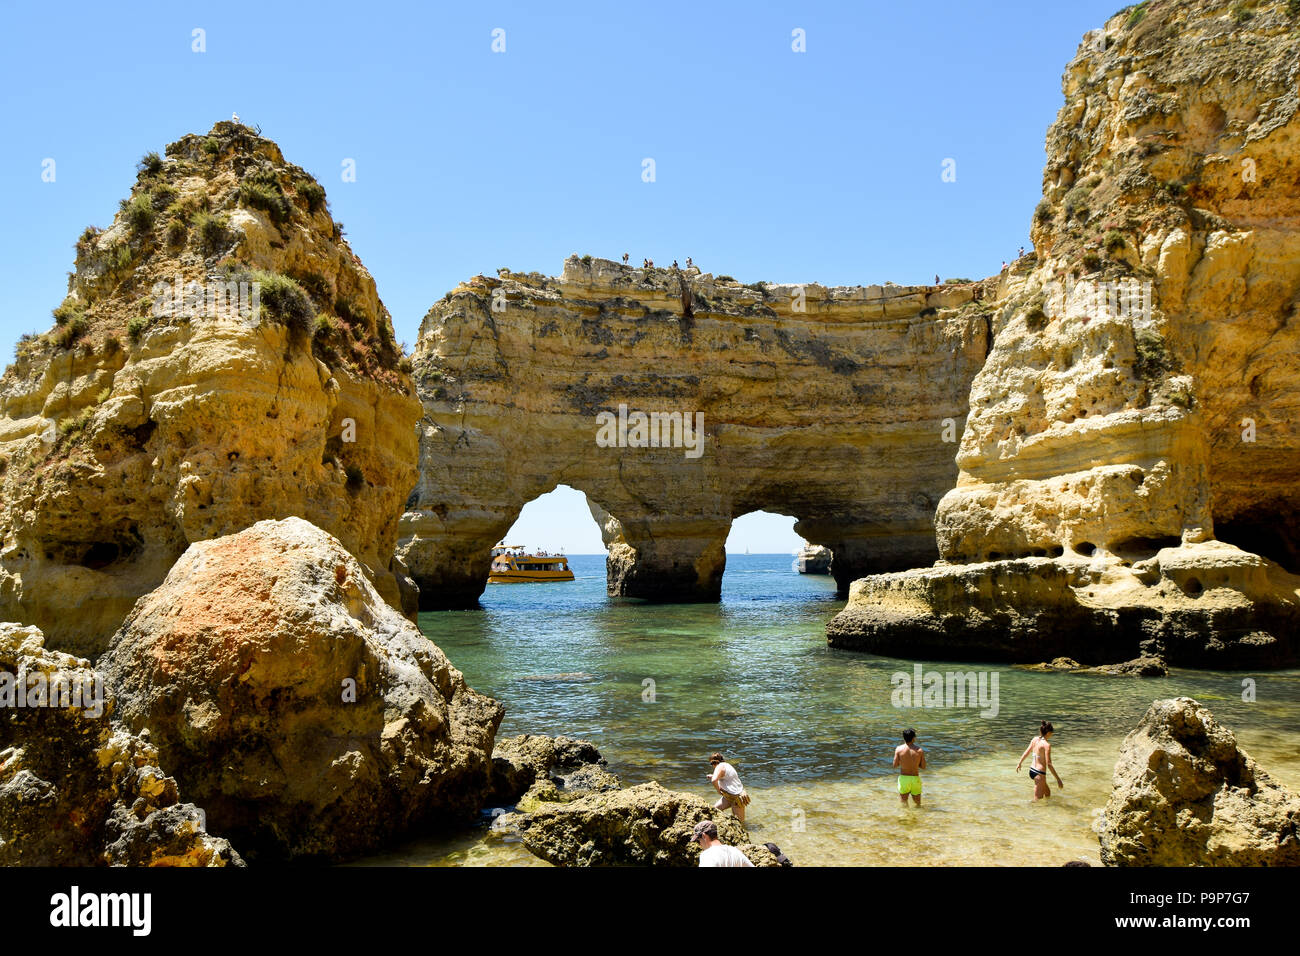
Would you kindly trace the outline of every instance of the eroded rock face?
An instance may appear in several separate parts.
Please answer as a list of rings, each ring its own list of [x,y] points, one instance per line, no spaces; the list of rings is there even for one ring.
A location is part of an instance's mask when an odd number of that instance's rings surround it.
[[[876,632],[907,605],[904,625],[929,652],[940,629],[949,653],[982,650],[999,621],[1072,627],[1132,658],[1144,642],[1184,643],[1177,634],[1203,635],[1203,654],[1188,646],[1186,657],[1250,665],[1262,655],[1275,664],[1296,662],[1297,550],[1300,372],[1300,327],[1292,320],[1300,295],[1300,103],[1300,36],[1283,4],[1261,5],[1242,23],[1227,2],[1154,0],[1138,16],[1126,10],[1085,41],[1064,75],[1065,105],[1048,135],[1044,195],[1033,220],[1037,262],[1005,273],[998,291],[991,354],[972,384],[969,415],[957,457],[960,477],[938,506],[935,523],[943,565],[908,578],[865,582],[832,629],[833,640],[877,643]],[[1087,655],[1088,648],[1049,640],[1043,654]],[[1238,548],[1201,548],[1216,537]],[[966,593],[978,608],[962,613]]]
[[[306,171],[285,161],[275,144],[236,124],[219,123],[207,137],[188,135],[144,163],[131,195],[108,230],[88,229],[81,239],[68,294],[49,333],[20,342],[18,359],[0,381],[0,616],[41,626],[52,646],[90,655],[99,653],[138,597],[156,587],[189,543],[237,531],[261,519],[299,515],[335,534],[364,565],[388,600],[400,606],[399,583],[390,567],[402,505],[415,482],[417,401],[374,281],[349,248],[325,206],[324,191]]]
[[[100,663],[118,699],[121,720],[133,730],[147,728],[166,765],[207,812],[213,828],[229,834],[251,859],[340,859],[362,853],[422,825],[461,819],[483,805],[491,788],[491,748],[503,711],[499,703],[472,691],[439,649],[383,600],[354,557],[337,540],[302,519],[258,522],[242,532],[190,545],[159,588],[138,603]]]
[[[492,756],[493,790],[488,802],[492,806],[518,806],[526,811],[540,801],[560,802],[591,793],[617,789],[620,785],[619,778],[605,769],[607,761],[590,742],[563,736],[552,737],[524,734],[496,743]]]
[[[1217,722],[1208,710],[1191,698],[1155,701],[1138,726],[1124,742],[1115,770],[1111,797],[1105,809],[1100,837],[1102,862],[1115,866],[1300,866],[1300,797],[1275,782],[1239,747],[1232,733]]]
[[[37,628],[0,622],[0,865],[63,866],[131,865],[136,866],[243,866],[242,861],[227,840],[207,834],[201,811],[191,803],[181,803],[176,781],[161,769],[157,751],[143,735],[136,736],[113,724],[113,703],[88,661],[45,648],[43,636]],[[16,706],[20,689],[25,706]]]
[[[969,384],[987,354],[988,330],[982,285],[842,287],[742,284],[695,270],[634,269],[605,260],[572,257],[558,279],[503,270],[497,278],[476,277],[446,295],[425,317],[417,349],[416,375],[425,410],[420,443],[420,482],[403,518],[401,550],[427,609],[474,604],[486,582],[491,550],[527,502],[564,482],[587,493],[610,548],[608,579],[610,593],[664,600],[717,600],[725,560],[724,543],[733,519],[758,508],[795,515],[799,534],[834,551],[834,572],[842,587],[863,573],[912,567],[935,559],[932,512],[955,478],[953,448],[965,415]],[[628,442],[641,441],[632,413],[700,414],[704,441],[693,458],[681,429],[666,436],[676,447],[605,447],[598,442],[601,412],[617,416],[626,410]]]
[[[558,866],[640,865],[645,866],[698,866],[699,846],[692,839],[694,825],[701,820],[714,819],[720,841],[748,850],[753,862],[777,865],[769,850],[748,844],[748,830],[730,814],[719,815],[705,800],[691,794],[667,790],[654,781],[628,788],[584,796],[574,801],[557,803],[543,802],[526,814],[513,815],[525,847],[536,855]]]

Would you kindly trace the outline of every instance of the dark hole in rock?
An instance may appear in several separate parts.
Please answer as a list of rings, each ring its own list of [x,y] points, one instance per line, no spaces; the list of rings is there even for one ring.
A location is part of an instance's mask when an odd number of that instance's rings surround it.
[[[1074,550],[1078,553],[1084,556],[1091,556],[1095,553],[1096,547],[1093,543],[1085,541],[1076,544]]]
[[[1279,564],[1291,573],[1300,573],[1300,517],[1291,517],[1287,510],[1280,508],[1276,511],[1258,510],[1250,514],[1223,520],[1215,519],[1215,532],[1218,539],[1269,559]]]
[[[103,542],[98,542],[93,544],[86,550],[79,563],[84,567],[95,570],[102,569],[117,560],[121,553],[121,547],[115,543]]]
[[[1178,536],[1145,537],[1136,536],[1115,543],[1109,546],[1109,550],[1116,554],[1131,560],[1144,560],[1154,557],[1161,549],[1176,547],[1182,542]]]
[[[1203,587],[1199,579],[1194,577],[1187,579],[1184,585],[1184,592],[1191,596],[1198,596],[1204,591]]]

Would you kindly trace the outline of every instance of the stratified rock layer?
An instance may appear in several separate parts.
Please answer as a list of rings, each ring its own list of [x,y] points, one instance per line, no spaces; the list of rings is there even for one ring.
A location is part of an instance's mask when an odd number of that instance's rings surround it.
[[[497,278],[474,277],[437,302],[424,319],[414,364],[425,412],[420,443],[420,482],[403,518],[400,549],[427,609],[474,604],[486,583],[491,551],[527,502],[563,483],[586,492],[609,547],[608,582],[612,594],[664,600],[717,600],[725,561],[724,544],[733,519],[759,509],[794,515],[799,534],[834,551],[834,573],[842,588],[862,573],[913,567],[936,558],[932,520],[935,506],[954,481],[953,451],[965,414],[969,384],[988,352],[988,318],[981,306],[982,286],[834,288],[740,283],[694,270],[634,269],[605,260],[572,257],[558,279],[503,270]],[[607,447],[597,443],[601,413],[617,414],[700,414],[704,433],[698,458],[683,447]],[[633,421],[626,430],[629,442],[638,440]]]
[[[1300,796],[1278,785],[1238,746],[1232,733],[1218,723],[1209,711],[1192,698],[1155,701],[1138,726],[1125,740],[1115,769],[1112,793],[1104,812],[1100,837],[1102,862],[1116,866],[1300,866]]]
[[[100,662],[127,726],[150,729],[152,741],[187,792],[207,810],[213,828],[230,835],[250,858],[339,860],[366,851],[422,825],[462,819],[483,805],[491,788],[491,748],[503,711],[499,703],[472,691],[446,657],[405,618],[384,602],[357,562],[337,540],[299,518],[259,522],[243,532],[190,545],[159,588],[139,602]]]
[[[300,515],[336,535],[363,563],[389,601],[400,605],[398,582],[390,567],[402,505],[415,482],[417,401],[372,278],[349,248],[325,206],[324,191],[304,170],[286,162],[275,144],[236,124],[220,122],[207,137],[190,135],[168,146],[166,157],[146,157],[130,197],[108,230],[88,229],[79,242],[76,269],[52,331],[19,343],[18,358],[0,381],[0,617],[39,625],[52,646],[97,655],[139,597],[156,587],[188,544],[239,530],[261,519]]]
[[[0,622],[0,865],[59,866],[131,865],[136,866],[242,866],[242,860],[225,839],[208,835],[200,809],[180,800],[176,781],[160,770],[157,750],[142,736],[136,736],[113,724],[113,700],[101,692],[104,686],[87,661],[46,649],[40,629]]]
[[[1156,0],[1115,17],[1085,41],[1064,75],[1065,105],[1048,135],[1043,201],[1034,215],[1035,268],[1005,273],[998,289],[991,354],[972,384],[956,486],[942,498],[935,518],[941,567],[861,584],[830,632],[833,644],[942,656],[982,653],[993,642],[1043,656],[1059,652],[1083,660],[1116,653],[1133,658],[1139,646],[1154,639],[1190,662],[1248,666],[1300,661],[1296,632],[1300,445],[1300,327],[1293,321],[1300,294],[1300,34],[1284,3],[1258,4],[1242,19],[1227,2]],[[1011,630],[1069,628],[1075,636],[1049,633],[1034,641],[995,634],[1004,623]],[[1200,548],[1217,537],[1236,548]]]

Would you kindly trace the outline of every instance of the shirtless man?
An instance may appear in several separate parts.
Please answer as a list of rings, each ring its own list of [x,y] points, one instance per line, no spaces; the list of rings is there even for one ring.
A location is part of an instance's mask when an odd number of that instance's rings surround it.
[[[902,804],[906,806],[909,794],[917,807],[921,804],[922,785],[919,772],[927,767],[926,759],[923,749],[915,745],[916,730],[909,728],[903,732],[904,743],[895,749],[892,766],[899,768],[898,788]]]

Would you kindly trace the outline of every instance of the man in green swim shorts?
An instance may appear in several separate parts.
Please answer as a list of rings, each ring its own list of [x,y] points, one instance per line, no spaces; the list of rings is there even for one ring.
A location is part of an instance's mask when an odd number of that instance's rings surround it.
[[[904,743],[895,749],[892,766],[899,768],[898,789],[902,803],[906,806],[909,794],[918,807],[921,803],[922,785],[919,772],[927,767],[924,751],[915,744],[916,730],[909,728],[903,732]]]

